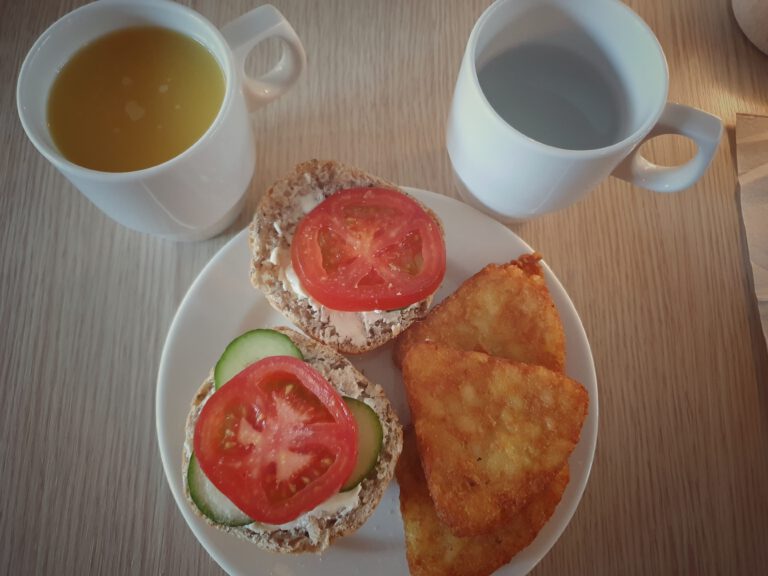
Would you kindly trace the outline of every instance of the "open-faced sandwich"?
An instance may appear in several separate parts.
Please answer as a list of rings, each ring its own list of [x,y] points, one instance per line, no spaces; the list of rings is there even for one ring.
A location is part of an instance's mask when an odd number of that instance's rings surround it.
[[[312,160],[298,165],[292,174],[272,185],[263,196],[253,218],[249,232],[252,284],[263,292],[272,306],[312,337],[344,353],[353,354],[365,352],[386,343],[426,314],[432,299],[444,277],[446,261],[442,225],[432,211],[390,182],[336,162]]]
[[[195,396],[187,419],[183,459],[184,493],[194,511],[209,524],[274,552],[320,552],[336,538],[357,530],[374,511],[394,473],[394,469],[402,447],[402,428],[382,389],[365,378],[347,359],[328,347],[287,328],[251,330],[231,342]]]

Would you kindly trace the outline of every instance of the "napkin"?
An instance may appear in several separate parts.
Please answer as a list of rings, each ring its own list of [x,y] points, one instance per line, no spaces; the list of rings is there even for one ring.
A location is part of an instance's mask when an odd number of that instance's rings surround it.
[[[764,341],[768,332],[768,117],[738,114],[736,125],[736,151],[738,178],[740,189],[740,201],[752,276]]]

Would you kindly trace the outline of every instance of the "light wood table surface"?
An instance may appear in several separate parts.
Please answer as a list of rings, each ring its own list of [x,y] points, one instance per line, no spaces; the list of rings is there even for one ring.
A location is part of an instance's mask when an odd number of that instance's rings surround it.
[[[222,574],[182,520],[164,476],[156,440],[154,404],[157,369],[165,337],[179,301],[204,265],[247,222],[263,188],[304,158],[319,157],[340,159],[403,184],[458,196],[444,144],[444,125],[459,64],[471,27],[489,1],[273,0],[301,36],[309,56],[308,70],[291,92],[255,115],[258,167],[243,215],[224,235],[201,243],[174,243],[134,233],[108,220],[57,173],[26,140],[16,112],[15,82],[24,55],[46,26],[83,2],[67,0],[17,2],[1,0],[0,11],[0,337],[0,574]],[[728,0],[633,0],[628,2],[653,28],[669,58],[671,100],[700,107],[723,118],[728,129],[711,168],[697,186],[676,195],[650,194],[611,177],[580,204],[511,229],[542,253],[573,299],[592,344],[600,393],[600,429],[592,476],[574,519],[534,574],[764,574],[768,568],[768,362],[748,279],[736,183],[733,128],[737,112],[768,115],[768,58],[751,46],[736,26]],[[188,3],[218,25],[257,5],[253,0],[198,0]],[[649,145],[651,157],[670,163],[687,159],[693,147],[678,138],[664,137]]]

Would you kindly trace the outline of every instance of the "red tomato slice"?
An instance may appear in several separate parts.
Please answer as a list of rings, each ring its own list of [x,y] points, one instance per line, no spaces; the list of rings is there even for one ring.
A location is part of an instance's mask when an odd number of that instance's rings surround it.
[[[303,361],[287,356],[272,356],[250,365],[219,389],[204,405],[195,427],[194,450],[202,470],[215,486],[253,520],[271,524],[285,523],[316,507],[338,491],[352,472],[357,458],[357,424],[336,390],[315,370]]]
[[[356,188],[339,191],[326,199],[300,221],[292,241],[292,264],[303,288],[313,298],[325,306],[342,311],[390,310],[404,307],[419,301],[436,291],[443,279],[446,265],[445,246],[440,225],[415,200],[395,190],[379,188]]]

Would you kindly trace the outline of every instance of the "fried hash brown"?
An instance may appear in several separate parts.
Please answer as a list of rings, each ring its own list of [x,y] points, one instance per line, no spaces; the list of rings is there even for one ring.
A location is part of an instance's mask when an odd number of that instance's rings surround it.
[[[411,574],[415,576],[487,576],[512,559],[515,555],[532,542],[554,512],[570,479],[567,464],[543,491],[532,497],[528,504],[498,529],[484,535],[462,538],[454,536],[438,519],[427,489],[418,454],[412,427],[405,434],[403,451],[396,468],[397,479],[400,487],[400,506],[405,528],[406,554]]]
[[[548,290],[539,262],[539,254],[530,254],[504,265],[489,265],[467,280],[451,295],[433,309],[425,319],[413,325],[401,335],[395,347],[395,363],[400,366],[407,350],[414,342],[431,341],[448,345],[464,350],[472,350],[531,364],[541,365],[556,371],[563,371],[565,363],[565,338],[559,315]]]
[[[541,367],[425,342],[411,344],[403,362],[403,376],[427,484],[439,518],[458,536],[478,535],[497,528],[551,482],[566,463],[578,440],[588,406],[588,394],[582,385],[560,373]]]

